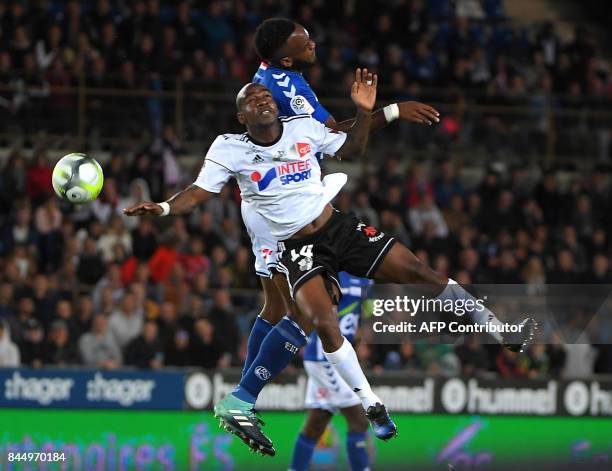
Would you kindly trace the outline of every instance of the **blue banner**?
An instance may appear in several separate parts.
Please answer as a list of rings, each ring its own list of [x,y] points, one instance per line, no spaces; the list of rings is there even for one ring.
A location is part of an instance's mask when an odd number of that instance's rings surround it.
[[[153,372],[125,371],[50,369],[41,370],[27,369],[10,369],[0,368],[0,407],[37,408],[45,407],[74,409],[78,408],[89,409],[131,409],[154,410],[179,410],[184,408],[184,390],[185,374],[180,372],[158,371]]]

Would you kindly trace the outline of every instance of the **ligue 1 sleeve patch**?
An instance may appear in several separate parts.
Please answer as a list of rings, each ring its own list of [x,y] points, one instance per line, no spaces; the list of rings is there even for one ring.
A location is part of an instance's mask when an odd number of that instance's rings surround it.
[[[300,95],[295,95],[290,101],[290,106],[293,111],[297,114],[311,114],[314,112],[314,108],[312,106],[305,97]]]

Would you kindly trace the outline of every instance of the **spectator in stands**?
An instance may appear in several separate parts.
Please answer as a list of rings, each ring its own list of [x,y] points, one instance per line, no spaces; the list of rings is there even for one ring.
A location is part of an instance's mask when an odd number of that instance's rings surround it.
[[[160,309],[158,303],[148,297],[147,294],[146,285],[141,282],[137,281],[129,284],[129,292],[133,294],[136,310],[143,313],[145,318],[154,318],[159,315]]]
[[[550,360],[547,351],[546,346],[542,344],[535,344],[528,350],[529,362],[529,367],[528,378],[544,378],[548,376],[550,372]]]
[[[222,245],[222,240],[218,232],[217,226],[215,225],[211,214],[207,212],[201,212],[198,219],[194,230],[196,234],[200,236],[204,242],[205,247],[212,251],[216,246]]]
[[[120,245],[124,250],[126,254],[130,254],[132,247],[132,239],[130,234],[124,227],[123,220],[125,219],[118,215],[113,215],[110,219],[107,229],[97,242],[97,246],[101,253],[104,261],[107,263],[115,261],[115,246]]]
[[[402,217],[398,213],[388,210],[383,210],[380,214],[380,222],[379,229],[382,231],[394,234],[397,239],[409,246],[411,245],[411,240],[408,232],[402,220]]]
[[[27,173],[27,188],[28,196],[35,206],[36,206],[53,194],[53,190],[51,185],[52,167],[50,166],[48,158],[44,149],[37,149],[32,163],[28,168]],[[58,216],[62,215],[56,207],[50,220],[54,220]],[[51,223],[52,228],[55,225]]]
[[[57,319],[50,325],[48,337],[44,351],[44,363],[48,365],[56,365],[61,366],[74,365],[79,363],[79,357],[75,344],[70,340],[69,329],[65,322],[61,319]]]
[[[545,288],[546,278],[544,267],[540,258],[533,256],[527,260],[521,274],[521,282],[527,284],[527,293],[534,295],[538,293],[542,293]]]
[[[428,374],[435,375],[443,375],[447,376],[459,374],[461,365],[459,360],[455,353],[451,345],[443,344],[435,344],[438,340],[433,341],[419,342],[416,346],[418,354],[423,366],[424,371]]]
[[[157,318],[157,322],[159,333],[160,341],[163,347],[166,348],[170,347],[174,342],[175,335],[176,331],[180,329],[176,307],[174,304],[166,301],[166,302],[161,303],[159,310],[159,314]]]
[[[221,225],[221,230],[223,234],[223,243],[225,248],[230,255],[234,256],[236,252],[242,243],[243,235],[238,223],[230,218],[225,218]]]
[[[483,347],[477,335],[470,335],[465,338],[464,344],[456,347],[455,352],[461,363],[461,372],[463,375],[470,376],[480,374],[487,371],[490,367],[490,361],[489,354]]]
[[[587,276],[585,281],[586,281],[590,284],[612,284],[612,273],[610,269],[610,260],[605,254],[599,253],[594,256],[592,262],[592,268],[590,272]]]
[[[96,241],[92,238],[87,238],[84,243],[83,250],[79,259],[77,271],[77,275],[80,282],[87,285],[94,285],[103,277],[105,269],[104,263],[101,255],[97,248]]]
[[[21,360],[22,364],[35,368],[39,368],[43,366],[45,358],[45,354],[44,331],[42,325],[35,319],[30,319],[26,322],[19,348],[21,353]]]
[[[116,341],[120,348],[124,348],[130,341],[139,335],[142,329],[144,318],[144,313],[136,308],[134,295],[128,292],[124,294],[120,304],[120,308],[113,311],[110,316],[108,326]]]
[[[110,290],[114,302],[119,302],[125,291],[121,278],[121,269],[117,263],[109,263],[106,268],[106,272],[102,278],[97,283],[93,290],[92,297],[94,305],[99,305],[101,301],[102,293],[107,290]]]
[[[577,271],[572,253],[569,249],[564,249],[558,251],[556,267],[547,278],[551,284],[574,284],[578,283],[580,279],[580,275]]]
[[[10,331],[4,320],[0,319],[0,367],[16,367],[20,366],[20,352],[15,343],[11,341]]]
[[[0,236],[0,254],[4,254],[8,253],[13,249],[15,245],[24,245],[30,249],[37,246],[38,242],[38,234],[34,226],[31,215],[31,208],[29,202],[21,200],[15,204],[14,221],[12,225],[7,225]]]
[[[53,196],[48,196],[44,203],[37,208],[34,214],[35,225],[37,234],[39,235],[38,244],[40,252],[41,266],[45,269],[53,271],[56,270],[61,259],[62,241],[61,231],[63,216],[57,204],[57,198],[54,194]]]
[[[163,239],[152,255],[148,263],[151,274],[152,280],[157,283],[163,283],[168,280],[175,265],[178,264],[179,258],[179,254],[177,250],[178,242],[176,235],[174,231],[167,231],[164,235]]]
[[[49,277],[40,273],[34,277],[32,289],[32,295],[35,307],[36,317],[42,322],[45,327],[48,327],[52,319],[57,301],[57,293],[50,286]]]
[[[222,224],[224,220],[228,218],[234,222],[238,223],[240,219],[238,212],[237,206],[231,198],[231,187],[226,184],[221,191],[218,198],[213,198],[208,201],[205,206],[206,212],[209,213],[212,219],[212,224],[218,227]]]
[[[417,372],[422,370],[422,365],[413,343],[406,341],[399,346],[399,351],[392,350],[387,353],[383,365],[386,370],[400,370],[408,372]]]
[[[379,225],[378,215],[371,205],[369,196],[366,191],[359,191],[355,197],[355,205],[354,212],[356,217],[370,225],[377,226]]]
[[[437,169],[438,171],[438,175],[433,184],[434,187],[435,201],[439,207],[446,208],[450,203],[451,198],[456,195],[459,197],[464,197],[464,190],[463,185],[460,179],[456,174],[455,170],[451,161],[447,159],[442,162]]]
[[[75,342],[77,338],[78,334],[78,326],[76,321],[73,315],[73,305],[70,299],[58,299],[55,309],[55,320],[61,320],[68,332],[68,335],[71,342]]]
[[[172,126],[166,125],[163,130],[162,135],[155,139],[149,150],[154,160],[162,163],[162,167],[163,183],[167,190],[171,192],[178,187],[180,180],[179,169],[177,157],[183,152],[179,141]]]
[[[143,324],[142,333],[130,341],[125,348],[125,364],[147,369],[160,369],[164,364],[164,351],[162,343],[159,338],[158,333],[158,327],[156,323],[152,321],[148,321]]]
[[[14,312],[14,288],[12,284],[7,282],[2,282],[0,285],[0,322],[2,322],[9,318],[13,316]]]
[[[34,312],[35,306],[31,297],[27,296],[23,296],[19,299],[17,311],[14,316],[9,317],[7,321],[9,325],[11,333],[11,338],[18,344],[21,342],[25,334],[25,331],[29,321],[34,320]]]
[[[446,238],[448,234],[448,229],[441,212],[436,206],[433,197],[429,195],[424,195],[421,199],[418,205],[409,209],[408,216],[412,230],[417,235],[422,235],[426,223],[430,223],[432,226],[433,234],[439,238]]]
[[[172,366],[183,367],[196,364],[196,360],[191,358],[191,355],[194,350],[191,348],[189,334],[186,330],[177,330],[174,334],[171,344],[166,348],[164,357],[166,366]],[[204,353],[200,351],[195,352],[199,354]]]
[[[106,316],[97,313],[93,318],[91,331],[82,335],[79,341],[79,349],[84,365],[98,368],[113,369],[119,367],[122,362],[122,356],[120,347],[115,340],[114,336],[108,328],[108,322]]]
[[[138,260],[148,260],[153,254],[157,246],[157,236],[154,230],[151,220],[139,218],[140,220],[138,227],[132,231],[132,252]]]
[[[526,378],[529,373],[529,360],[527,357],[519,355],[506,349],[500,349],[496,359],[496,365],[498,373],[504,378]]]
[[[213,304],[209,313],[209,318],[214,327],[215,331],[219,336],[220,346],[224,354],[233,355],[235,347],[239,344],[240,335],[236,321],[236,310],[232,305],[231,297],[229,291],[222,289],[218,289],[213,296]],[[223,335],[220,335],[222,331]]]
[[[235,254],[233,263],[231,269],[232,286],[238,289],[258,289],[259,281],[252,276],[253,270],[253,264],[251,252],[248,248],[241,246]]]
[[[227,359],[228,354],[224,352],[224,347],[221,343],[225,334],[224,330],[218,331],[210,321],[201,317],[194,322],[194,336],[189,345],[190,349],[189,354],[190,361],[193,366],[198,366],[204,368],[209,368],[226,367],[230,365]],[[183,342],[179,340],[179,345]],[[184,352],[184,346],[181,350]]]
[[[105,225],[109,222],[112,215],[120,211],[119,204],[119,197],[114,180],[112,179],[105,179],[102,195],[93,201],[91,204],[92,211],[96,219]]]
[[[181,253],[179,259],[185,270],[185,273],[188,281],[192,281],[198,273],[207,272],[210,270],[210,259],[205,255],[206,251],[202,239],[196,236],[192,236],[189,242],[189,247],[187,253]]]
[[[74,317],[77,330],[76,338],[79,338],[91,329],[91,326],[94,315],[94,304],[92,298],[89,294],[83,293],[79,295],[76,311]]]

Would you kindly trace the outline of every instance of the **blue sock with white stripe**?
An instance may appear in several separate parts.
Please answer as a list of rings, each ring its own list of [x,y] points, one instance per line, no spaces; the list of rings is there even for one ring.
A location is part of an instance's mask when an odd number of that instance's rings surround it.
[[[347,456],[350,466],[351,471],[365,471],[369,469],[369,460],[367,446],[367,436],[366,432],[347,432],[346,441],[346,446]]]
[[[307,337],[300,327],[288,317],[284,317],[277,325],[273,327],[261,343],[258,354],[242,377],[238,386],[234,390],[232,394],[242,400],[254,404],[259,394],[265,385],[276,377],[291,361],[295,355],[307,342]]]
[[[268,333],[272,330],[273,326],[271,323],[259,316],[258,315],[253,325],[248,339],[247,348],[247,352],[242,374],[244,376],[259,352],[261,344]]]
[[[289,466],[289,471],[307,471],[316,445],[316,442],[300,433],[296,441],[294,448],[290,468]]]

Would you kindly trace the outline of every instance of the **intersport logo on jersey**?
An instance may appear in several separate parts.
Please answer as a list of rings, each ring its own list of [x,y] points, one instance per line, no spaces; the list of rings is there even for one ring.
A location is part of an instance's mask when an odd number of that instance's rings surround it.
[[[309,160],[302,161],[296,161],[283,163],[271,168],[262,176],[260,172],[256,171],[251,174],[251,180],[257,184],[259,191],[263,191],[271,184],[274,179],[278,177],[282,185],[286,185],[293,182],[299,182],[311,178],[311,165]]]

